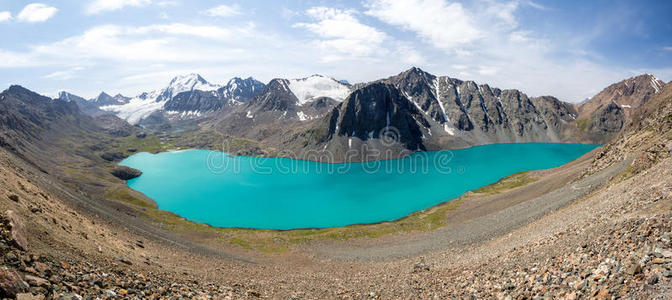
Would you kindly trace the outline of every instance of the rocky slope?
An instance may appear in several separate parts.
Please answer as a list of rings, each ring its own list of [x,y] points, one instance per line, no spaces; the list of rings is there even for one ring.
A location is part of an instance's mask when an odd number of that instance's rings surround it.
[[[653,75],[645,74],[639,76],[633,77],[611,85],[602,91],[585,103],[579,106],[578,127],[588,138],[588,139],[597,143],[608,141],[619,133],[631,119],[632,114],[640,107],[648,102],[652,96],[660,92],[666,84]]]

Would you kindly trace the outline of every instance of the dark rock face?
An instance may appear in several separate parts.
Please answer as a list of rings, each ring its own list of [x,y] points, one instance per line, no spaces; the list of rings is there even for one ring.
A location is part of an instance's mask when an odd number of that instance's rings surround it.
[[[206,91],[193,90],[195,91],[185,92],[181,93],[166,102],[164,109],[168,111],[214,111],[220,109],[227,104],[231,105],[230,101],[222,97],[222,95],[215,91],[204,92]]]
[[[261,82],[251,77],[244,79],[237,77],[235,77],[228,82],[227,85],[219,89],[217,92],[227,99],[232,99],[241,102],[246,102],[253,98],[260,93],[263,89],[265,85]]]
[[[198,111],[202,112],[219,110],[232,107],[238,102],[246,102],[263,91],[264,84],[252,78],[242,79],[237,77],[230,80],[227,85],[215,91],[204,91],[196,90],[184,92],[174,95],[168,100],[164,106],[164,110],[169,111]]]
[[[315,112],[319,115],[323,115],[327,113],[333,108],[339,104],[339,102],[331,98],[327,97],[320,97],[310,102],[305,104],[309,109]]]
[[[371,138],[381,138],[380,134],[390,128],[398,129],[398,141],[408,149],[415,150],[425,150],[422,139],[421,127],[428,127],[429,125],[420,112],[400,91],[390,84],[378,82],[363,87],[354,91],[342,104],[335,108],[325,118],[329,120],[329,135],[334,135],[358,138],[365,141]]]
[[[598,109],[595,113],[592,121],[588,130],[589,137],[594,140],[606,141],[611,137],[622,130],[625,125],[626,117],[622,109],[618,105],[611,103],[605,107]]]
[[[136,169],[123,166],[120,166],[116,168],[110,173],[114,176],[122,180],[129,180],[140,176],[142,173],[141,171]]]
[[[532,139],[553,140],[561,136],[560,129],[550,127],[545,118],[568,113],[567,105],[551,105],[544,108],[545,114],[539,111],[532,100],[518,90],[502,90],[485,85],[479,85],[472,81],[463,81],[447,77],[436,77],[415,67],[396,76],[383,80],[394,85],[418,107],[431,120],[440,124],[445,128],[452,128],[473,135],[476,140],[495,142],[504,142],[517,141],[527,136]],[[564,112],[555,112],[554,109],[562,109]],[[448,134],[457,130],[446,130]],[[550,134],[554,138],[547,138]]]
[[[10,229],[10,234],[11,242],[18,248],[24,251],[28,249],[28,243],[26,230],[23,222],[21,218],[15,212],[11,210],[7,210],[5,213],[5,221]]]
[[[291,91],[288,85],[288,81],[284,79],[273,79],[269,84],[264,87],[260,94],[253,99],[249,101],[247,107],[253,109],[254,112],[259,111],[296,111],[296,108],[298,99]]]

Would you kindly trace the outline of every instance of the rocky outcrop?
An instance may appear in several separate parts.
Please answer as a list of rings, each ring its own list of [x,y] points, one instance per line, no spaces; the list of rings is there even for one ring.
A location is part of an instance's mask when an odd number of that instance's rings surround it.
[[[136,178],[142,175],[142,171],[133,168],[122,166],[118,166],[110,173],[114,176],[122,180],[129,180],[135,178]]]
[[[238,77],[234,77],[223,87],[218,90],[217,92],[222,95],[224,99],[229,99],[234,100],[240,102],[246,102],[253,98],[261,92],[264,88],[265,84],[251,77],[244,79]]]
[[[121,160],[126,157],[125,156],[123,153],[119,152],[105,152],[100,155],[100,157],[103,159],[110,162],[115,161]]]
[[[396,88],[390,84],[378,82],[363,87],[352,92],[344,102],[332,110],[325,118],[328,122],[328,134],[325,138],[325,142],[334,136],[351,137],[356,137],[363,141],[370,139],[378,139],[389,130],[396,130],[391,138],[403,145],[408,149],[417,150],[426,150],[422,139],[423,133],[421,128],[430,126],[419,110]]]

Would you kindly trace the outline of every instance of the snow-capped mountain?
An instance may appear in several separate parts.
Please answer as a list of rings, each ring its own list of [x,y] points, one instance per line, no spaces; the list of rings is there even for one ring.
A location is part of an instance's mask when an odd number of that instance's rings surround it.
[[[174,116],[178,114],[192,117],[201,115],[201,112],[218,110],[227,105],[232,105],[239,101],[244,101],[256,95],[263,87],[263,83],[251,78],[246,79],[234,78],[225,86],[216,85],[209,82],[199,75],[193,74],[178,76],[171,80],[168,86],[162,89],[143,93],[129,100],[123,104],[101,106],[102,110],[113,112],[130,123],[137,124],[153,113],[161,110],[170,111],[169,115]]]
[[[286,79],[278,78],[271,80],[260,93],[237,112],[245,118],[258,123],[274,122],[276,120],[291,120],[306,121],[318,118],[322,116],[345,99],[351,93],[351,86],[329,77],[318,75],[313,75],[309,77],[296,79]],[[236,116],[230,118],[241,119]]]
[[[320,97],[327,97],[335,100],[341,102],[350,94],[350,86],[332,78],[319,75],[313,75],[306,78],[288,80],[288,87],[298,100],[298,104],[302,105],[310,101]]]

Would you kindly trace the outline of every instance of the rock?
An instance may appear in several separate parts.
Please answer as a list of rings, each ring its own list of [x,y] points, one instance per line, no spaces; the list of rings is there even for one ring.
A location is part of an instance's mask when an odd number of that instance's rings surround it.
[[[666,258],[672,258],[672,251],[668,250],[665,250],[661,252],[661,255]]]
[[[146,138],[147,134],[143,132],[139,133],[135,136],[138,138]]]
[[[10,270],[3,266],[0,270],[0,298],[15,298],[19,294],[27,291],[29,287],[26,283],[22,281],[18,274],[14,271]]]
[[[132,153],[137,152],[137,149],[133,148],[132,148],[127,149],[128,152],[134,152]]]
[[[48,288],[50,287],[50,282],[45,279],[35,276],[30,275],[26,275],[25,278],[26,282],[32,286]]]
[[[105,290],[105,295],[108,297],[112,298],[117,296],[117,293],[113,290],[107,289],[109,290]]]
[[[45,299],[45,296],[41,294],[35,295],[34,295],[30,293],[20,293],[22,294],[17,294],[16,299],[19,300],[41,300]]]
[[[642,272],[642,268],[639,264],[635,263],[631,263],[626,269],[625,272],[630,275],[636,275]]]
[[[118,260],[123,263],[128,265],[132,265],[132,262],[124,257],[119,257]]]
[[[64,295],[57,299],[64,300],[81,300],[83,299],[82,296],[79,295],[75,293],[69,293],[65,295]]]
[[[123,159],[125,157],[123,153],[119,152],[106,152],[102,154],[101,153],[100,157],[107,161],[114,161]]]
[[[118,178],[122,180],[129,180],[140,176],[143,173],[139,170],[123,166],[119,166],[112,171],[111,174]]]
[[[8,198],[13,201],[15,202],[19,202],[19,198],[18,195],[12,194],[13,195],[9,195]]]
[[[261,293],[255,290],[250,289],[250,290],[247,291],[247,294],[251,296],[258,297],[262,296],[261,295]]]
[[[5,216],[9,224],[8,223],[11,233],[11,240],[19,249],[23,250],[27,250],[28,244],[26,231],[22,221],[20,217],[12,210],[5,211]]]
[[[39,262],[35,262],[34,264],[34,268],[39,272],[41,273],[45,273],[49,271],[49,269],[47,265],[43,263]]]

